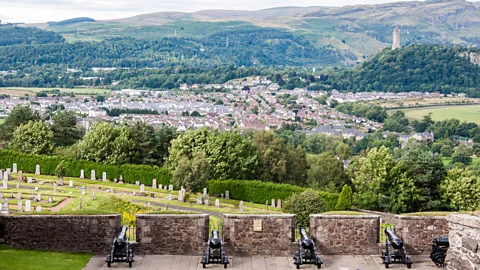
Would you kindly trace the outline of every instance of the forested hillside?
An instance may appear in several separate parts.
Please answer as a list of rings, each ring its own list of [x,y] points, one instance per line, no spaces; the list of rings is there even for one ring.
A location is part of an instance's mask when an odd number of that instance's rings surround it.
[[[51,31],[47,31],[41,30],[35,27],[20,27],[8,25],[2,25],[0,28],[0,46],[12,45],[17,44],[37,44],[58,43],[66,41],[62,36]]]
[[[375,91],[408,92],[412,91],[431,92],[437,91],[441,93],[460,92],[466,92],[471,96],[480,96],[478,89],[480,85],[480,67],[470,62],[469,58],[461,56],[462,52],[470,52],[475,50],[458,47],[450,47],[435,45],[410,45],[397,50],[385,49],[378,54],[352,69],[344,69],[330,75],[327,82],[332,88],[340,90],[361,92],[366,91]]]

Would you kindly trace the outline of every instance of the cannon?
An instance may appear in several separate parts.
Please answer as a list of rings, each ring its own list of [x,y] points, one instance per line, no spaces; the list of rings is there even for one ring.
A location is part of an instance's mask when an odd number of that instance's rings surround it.
[[[219,234],[217,230],[213,230],[211,234],[211,238],[208,240],[206,250],[203,256],[202,257],[201,263],[203,264],[203,269],[204,267],[205,269],[207,264],[223,264],[225,269],[229,263],[229,261],[224,249],[222,241],[219,237]]]
[[[130,269],[134,261],[133,256],[134,258],[133,251],[129,246],[129,243],[126,234],[128,229],[127,226],[122,226],[120,229],[120,233],[114,238],[112,248],[110,254],[106,257],[107,266],[110,267],[112,263],[117,262],[128,262]]]
[[[449,241],[448,237],[444,236],[439,236],[435,238],[434,238],[432,242],[432,250],[430,256],[430,257],[437,267],[446,267],[445,260],[449,246]]]
[[[319,270],[323,263],[321,259],[317,254],[315,244],[313,240],[309,238],[304,228],[300,228],[300,233],[301,239],[298,240],[298,251],[294,255],[294,263],[298,270],[302,264],[315,264]]]
[[[387,237],[386,242],[386,251],[382,253],[382,257],[384,265],[385,263],[385,268],[389,268],[390,264],[406,264],[407,268],[411,268],[413,263],[410,257],[406,255],[405,246],[404,248],[403,240],[396,235],[390,228],[385,229],[385,233]]]

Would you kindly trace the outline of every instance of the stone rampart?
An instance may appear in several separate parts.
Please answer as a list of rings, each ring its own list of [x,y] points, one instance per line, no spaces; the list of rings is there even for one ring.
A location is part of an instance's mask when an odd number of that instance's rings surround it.
[[[278,256],[291,256],[293,243],[295,238],[294,230],[295,226],[295,215],[291,214],[263,215],[226,214],[224,214],[224,239],[227,249],[228,255],[243,256],[261,255]]]
[[[320,215],[310,215],[310,234],[314,239],[320,254],[333,255],[343,255],[347,254],[360,255],[368,255],[379,254],[378,239],[379,234],[380,218],[378,215],[360,215],[356,216],[350,215]]]
[[[480,216],[475,216],[463,214],[452,214],[448,216],[448,224],[450,229],[449,236],[449,241],[450,247],[449,247],[446,259],[448,270],[480,270]]]
[[[201,255],[204,251],[209,233],[209,216],[206,214],[163,214],[159,215],[143,214],[136,215],[137,223],[136,232],[139,252],[146,254],[173,255]]]
[[[113,240],[120,227],[120,215],[87,215],[83,216],[63,215],[21,215],[19,216],[0,216],[0,226],[3,230],[3,234],[4,242],[10,246],[23,249],[46,250],[76,252],[83,252],[104,253],[110,249]]]

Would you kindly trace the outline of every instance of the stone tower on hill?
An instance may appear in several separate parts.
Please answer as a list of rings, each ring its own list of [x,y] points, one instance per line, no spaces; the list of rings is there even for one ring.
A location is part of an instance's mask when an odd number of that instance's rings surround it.
[[[398,48],[400,48],[400,31],[397,26],[394,30],[393,33],[393,39],[392,46],[392,50],[394,50]]]

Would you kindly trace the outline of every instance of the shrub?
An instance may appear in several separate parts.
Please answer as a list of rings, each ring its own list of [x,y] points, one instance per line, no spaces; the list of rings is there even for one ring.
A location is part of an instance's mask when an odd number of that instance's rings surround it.
[[[286,184],[279,184],[275,183],[250,180],[211,180],[207,182],[209,194],[221,194],[228,190],[230,194],[230,198],[240,200],[253,202],[262,204],[273,199],[280,199],[284,201],[290,198],[294,194],[303,192],[307,189],[302,187]],[[334,210],[338,200],[338,194],[331,193],[320,191],[316,191],[312,189],[308,189],[316,192],[325,202],[329,210]]]
[[[338,201],[335,208],[337,209],[335,210],[346,210],[351,208],[353,201],[352,188],[349,186],[345,184],[342,189],[341,193],[340,193]]]
[[[305,190],[304,192],[297,194],[293,194],[289,200],[285,202],[284,207],[284,211],[288,213],[296,214],[296,227],[309,227],[309,215],[319,213],[326,212],[328,208],[324,199],[316,192],[312,190]]]
[[[106,172],[108,179],[118,178],[122,174],[125,183],[134,183],[138,180],[147,186],[152,186],[152,179],[157,179],[157,184],[168,185],[171,181],[172,175],[169,169],[155,166],[137,165],[130,164],[116,165],[87,161],[83,160],[67,159],[63,157],[26,154],[14,151],[6,150],[0,150],[0,168],[10,168],[14,162],[18,164],[18,170],[28,173],[34,173],[36,164],[40,165],[42,174],[49,175],[56,175],[56,167],[63,161],[65,169],[65,176],[70,177],[79,177],[81,168],[85,170],[87,176],[91,170],[95,170],[97,175],[101,175],[102,172]]]

